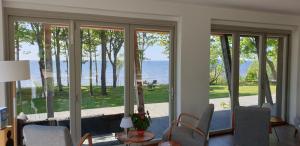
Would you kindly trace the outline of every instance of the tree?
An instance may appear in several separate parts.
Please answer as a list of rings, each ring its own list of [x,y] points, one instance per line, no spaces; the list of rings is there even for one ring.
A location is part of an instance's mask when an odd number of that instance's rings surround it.
[[[254,82],[258,81],[259,71],[258,73],[259,69],[258,61],[254,61],[250,66],[247,71],[247,73],[245,79],[247,82]]]
[[[97,36],[97,32],[95,30],[91,29],[83,29],[82,32],[82,38],[81,36],[82,42],[82,48],[85,55],[86,56],[89,58],[89,85],[90,95],[92,96],[94,95],[93,90],[93,79],[92,75],[93,69],[93,54],[96,53],[96,48],[99,44],[99,38]]]
[[[27,42],[33,44],[32,35],[30,30],[26,28],[26,23],[22,22],[20,22],[16,21],[15,24],[15,36],[14,34],[15,40],[15,46],[16,58],[14,59],[19,60],[20,60],[20,52],[21,42]],[[17,90],[18,88],[17,94],[20,94],[21,85],[21,81],[18,81],[17,84]]]
[[[61,58],[60,60],[61,48],[61,40],[60,42],[61,38],[60,37],[62,29],[58,27],[55,27],[52,32],[53,40],[52,38],[53,42],[53,47],[54,45],[56,49],[54,55],[55,53],[56,69],[56,74],[58,75],[56,75],[58,87],[59,87],[59,91],[62,91],[63,89],[61,79],[61,69],[60,62]]]
[[[62,28],[61,36],[61,40],[65,43],[61,44],[64,46],[62,52],[62,54],[66,55],[65,56],[66,68],[67,82],[67,86],[69,86],[69,51],[68,53],[69,45],[69,33],[68,28],[64,28],[63,30]]]
[[[43,93],[42,91],[42,97],[46,97],[45,88],[45,79],[43,71],[45,70],[45,59],[44,42],[43,37],[44,39],[44,26],[43,24],[32,22],[34,23],[30,23],[32,31],[33,31],[32,35],[32,39],[37,43],[39,52],[39,67],[42,84]]]
[[[267,70],[269,75],[271,79],[276,80],[277,80],[277,68],[274,63],[278,63],[277,62],[278,53],[277,55],[278,50],[278,46],[279,44],[278,39],[273,38],[269,38],[267,41],[267,45],[268,45],[267,51],[266,54],[267,52],[266,62],[268,66]]]
[[[139,61],[142,70],[143,61],[147,59],[147,57],[146,59],[144,52],[145,54],[146,49],[158,42],[159,38],[157,34],[158,33],[153,33],[144,31],[135,32],[137,33],[137,34],[138,52]]]
[[[171,40],[170,37],[170,33],[168,33],[160,32],[159,34],[158,32],[159,42],[160,46],[164,47],[164,51],[163,53],[169,57],[170,53],[171,42],[169,41]]]
[[[48,118],[54,117],[53,99],[54,97],[54,83],[52,74],[53,72],[52,52],[51,41],[51,25],[47,24],[44,24],[44,30],[45,54],[45,63],[46,85],[46,95],[47,103],[46,101],[47,107]]]
[[[100,30],[99,35],[99,37],[101,41],[101,56],[102,60],[101,67],[101,94],[103,95],[107,95],[106,78],[106,63],[107,63],[106,59],[107,45],[108,39],[106,30]]]
[[[210,41],[210,81],[210,85],[215,84],[219,81],[221,76],[224,71],[224,67],[222,59],[222,52],[220,40],[220,37],[216,36],[211,36]]]
[[[107,52],[108,58],[112,66],[113,72],[113,88],[116,88],[117,78],[117,66],[119,62],[120,64],[120,60],[118,59],[118,55],[124,43],[124,32],[122,31],[109,30],[108,33],[109,42],[109,46],[107,50]]]
[[[278,43],[278,39],[270,38],[268,38],[267,41],[267,55],[266,59],[267,67],[267,71],[270,77],[274,80],[278,79],[277,78],[277,72],[274,63],[277,63],[277,57]],[[253,61],[258,60],[256,45],[255,38],[253,37],[241,37],[241,64],[247,60],[248,59],[255,60]]]

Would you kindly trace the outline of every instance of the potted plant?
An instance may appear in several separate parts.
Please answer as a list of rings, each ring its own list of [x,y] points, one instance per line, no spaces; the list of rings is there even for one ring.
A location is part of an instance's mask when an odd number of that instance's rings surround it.
[[[150,125],[151,121],[151,118],[148,111],[146,113],[144,112],[135,113],[131,116],[134,128],[138,131],[138,135],[144,135],[144,131],[148,129]]]

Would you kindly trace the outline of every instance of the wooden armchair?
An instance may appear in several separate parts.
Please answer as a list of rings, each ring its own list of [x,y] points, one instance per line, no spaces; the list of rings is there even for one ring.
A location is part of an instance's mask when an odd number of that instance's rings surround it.
[[[28,125],[24,127],[23,131],[25,144],[29,146],[73,146],[72,141],[69,130],[65,127],[59,126],[48,126],[32,125]],[[82,146],[85,140],[88,140],[89,146],[92,146],[92,137],[90,133],[86,133],[81,139],[78,145],[76,146]]]
[[[186,113],[181,113],[176,121],[173,122],[169,128],[165,133],[163,139],[163,141],[174,141],[178,143],[183,146],[196,146],[194,145],[201,146],[206,146],[208,143],[208,133],[211,120],[214,109],[214,105],[210,104],[205,110],[202,115],[201,118],[199,118],[193,115]]]

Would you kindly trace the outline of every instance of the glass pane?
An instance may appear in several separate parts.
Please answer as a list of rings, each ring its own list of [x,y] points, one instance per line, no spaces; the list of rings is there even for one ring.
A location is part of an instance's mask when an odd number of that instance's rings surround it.
[[[68,59],[69,61],[68,52],[68,26],[63,24],[53,24],[36,22],[14,21],[15,33],[15,60],[29,60],[30,64],[31,80],[21,81],[17,82],[17,114],[23,113],[27,115],[29,121],[40,121],[48,119],[46,118],[65,119],[69,118],[69,84]]]
[[[256,44],[255,37],[240,37],[240,64],[239,95],[239,100],[240,106],[249,106],[258,105],[258,77],[259,73],[258,54],[258,49],[256,48]]]
[[[211,35],[210,40],[210,79],[209,102],[210,104],[214,104],[215,108],[210,127],[210,131],[217,131],[231,128],[231,106],[230,99],[229,82],[230,78],[227,76],[231,76],[229,71],[231,67],[231,52],[232,40],[231,42],[232,37],[229,35]],[[220,40],[223,39],[223,41]]]
[[[166,31],[166,32],[151,30],[146,30],[136,30],[135,51],[135,80],[137,91],[137,100],[139,99],[142,101],[137,101],[137,103],[145,104],[145,112],[149,111],[152,121],[148,130],[149,130],[155,133],[156,138],[160,138],[162,135],[164,130],[168,128],[169,124],[169,92],[170,60],[170,32]],[[136,105],[135,107],[135,113],[139,112]]]
[[[93,144],[106,145],[111,145],[119,143],[115,139],[113,133],[123,131],[120,127],[120,122],[124,112],[124,78],[125,80],[124,71],[124,50],[125,30],[122,28],[107,26],[82,25],[80,28],[82,57],[82,61],[81,66],[82,70],[81,75],[81,89],[82,93],[81,98],[81,112],[82,134],[89,132],[94,135]]]
[[[271,93],[272,94],[266,94],[267,96],[271,96],[272,98],[273,103],[271,112],[273,116],[277,115],[276,112],[276,98],[277,74],[278,55],[278,51],[279,39],[277,38],[268,38],[267,41],[266,60],[266,65],[267,75],[268,79],[265,81],[269,81],[269,83],[267,83],[269,86]],[[279,108],[281,108],[280,106]],[[279,114],[278,116],[280,116]]]

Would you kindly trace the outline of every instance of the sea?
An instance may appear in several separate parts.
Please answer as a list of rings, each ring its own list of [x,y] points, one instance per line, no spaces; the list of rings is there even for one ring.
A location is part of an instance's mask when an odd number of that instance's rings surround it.
[[[143,81],[152,82],[154,81],[152,80],[157,80],[158,84],[168,84],[169,82],[169,61],[165,60],[161,61],[153,61],[145,60],[147,61],[143,61],[142,68],[142,77]],[[37,87],[42,85],[38,61],[36,60],[30,60],[30,71],[31,73],[30,80],[22,81],[21,82],[22,87]],[[90,73],[89,67],[90,65],[89,61],[82,64],[81,81],[81,85],[84,86],[89,85],[90,79],[89,75]],[[61,70],[61,80],[63,85],[67,87],[69,80],[69,73],[66,61],[62,61],[60,62]],[[107,61],[106,76],[106,82],[107,86],[109,86],[113,85],[113,73],[112,66],[109,61],[108,63]],[[117,70],[117,85],[119,86],[123,86],[125,81],[125,77],[124,72],[125,74],[124,66],[120,66]],[[93,85],[97,85],[96,78],[96,67],[95,62],[92,62],[92,81]],[[97,61],[98,77],[98,85],[102,84],[101,83],[101,61]],[[54,84],[57,85],[57,81],[56,64],[57,63],[53,62],[53,72]]]
[[[150,60],[144,60],[142,66],[142,77],[143,81],[152,82],[157,79],[158,84],[169,84],[169,61],[165,60],[156,61]],[[21,81],[22,87],[36,87],[41,86],[42,83],[41,80],[38,61],[36,60],[31,60],[30,62],[31,80]],[[86,63],[82,63],[81,82],[81,86],[85,86],[89,85],[90,80],[89,73],[90,73],[89,68],[89,62],[84,62]],[[67,61],[60,61],[61,69],[61,78],[63,86],[67,86],[69,81],[69,72],[67,66]],[[101,85],[101,61],[97,61],[98,77],[98,84],[96,81],[96,66],[94,61],[92,64],[92,81],[93,85]],[[113,74],[112,65],[107,61],[106,78],[106,82],[107,86],[111,86],[113,83]],[[122,66],[117,69],[117,86],[123,86],[125,81],[124,70],[124,66]],[[247,73],[247,71],[252,62],[250,61],[246,61],[240,65],[240,75],[244,77]],[[53,61],[53,72],[54,84],[57,85],[56,63]]]

